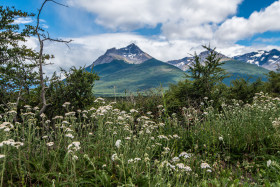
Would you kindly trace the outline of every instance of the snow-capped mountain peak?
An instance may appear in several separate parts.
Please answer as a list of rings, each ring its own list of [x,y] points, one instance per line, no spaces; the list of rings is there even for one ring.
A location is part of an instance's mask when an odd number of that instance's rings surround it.
[[[277,64],[280,64],[280,51],[276,50],[277,49],[273,49],[269,51],[260,50],[256,52],[247,53],[245,54],[233,57],[233,58],[237,60],[246,62],[248,63],[257,65],[270,70],[276,70],[277,68]]]
[[[194,60],[194,57],[185,57],[185,58],[178,60],[174,60],[166,62],[170,64],[171,64],[183,70],[184,71],[188,70],[191,65],[191,64]],[[209,55],[209,51],[204,51],[202,52],[198,55],[200,59],[200,63],[201,62],[203,63],[208,55]],[[223,60],[224,59],[229,59],[229,58],[222,54],[217,52],[218,55],[217,56]]]
[[[136,44],[132,43],[126,47],[118,49],[114,48],[108,49],[104,55],[100,56],[97,60],[93,62],[93,65],[97,65],[107,63],[113,62],[111,61],[115,60],[122,60],[128,63],[133,64],[139,64],[143,63],[143,62],[153,58],[148,54],[142,51]]]

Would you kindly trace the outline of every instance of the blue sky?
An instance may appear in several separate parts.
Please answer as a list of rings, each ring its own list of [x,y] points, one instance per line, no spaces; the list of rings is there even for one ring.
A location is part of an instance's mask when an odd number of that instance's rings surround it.
[[[123,47],[133,42],[140,46],[143,50],[156,58],[164,61],[182,58],[195,51],[198,52],[202,50],[201,45],[210,43],[223,53],[230,56],[261,49],[268,50],[275,48],[280,49],[280,0],[195,0],[80,0],[56,0],[59,2],[68,5],[68,8],[48,2],[42,13],[42,25],[53,37],[58,38],[73,39],[70,49],[60,44],[47,44],[46,51],[55,55],[54,61],[57,65],[49,69],[49,71],[57,70],[58,66],[68,67],[72,65],[88,65],[109,48],[116,47],[118,48]],[[13,6],[24,11],[36,13],[43,0],[1,0],[0,5],[7,6]],[[31,38],[27,45],[34,48],[38,47],[35,38]],[[34,19],[32,20],[18,20],[18,24],[24,21],[34,25]]]

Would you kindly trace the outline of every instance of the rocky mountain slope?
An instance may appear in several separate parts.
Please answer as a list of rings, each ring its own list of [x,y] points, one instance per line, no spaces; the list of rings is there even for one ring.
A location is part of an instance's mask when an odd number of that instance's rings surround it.
[[[126,47],[118,49],[114,48],[108,49],[105,54],[101,56],[95,61],[91,64],[95,66],[100,64],[109,63],[113,61],[114,60],[122,60],[130,64],[140,64],[152,58],[150,55],[142,51],[138,46],[133,43]]]
[[[187,57],[177,60],[168,61],[167,63],[175,66],[179,68],[184,71],[187,71],[191,65],[191,64],[194,59],[194,57]],[[209,51],[204,51],[202,52],[198,55],[200,59],[201,62],[205,61],[206,57],[209,55]],[[218,53],[218,57],[221,58],[222,61],[229,60],[230,60],[230,58],[220,53]]]
[[[268,51],[260,50],[256,52],[247,53],[245,54],[233,57],[234,59],[248,63],[257,65],[261,67],[265,68],[269,70],[276,70],[277,68],[277,64],[280,65],[280,51],[279,51],[275,49]]]

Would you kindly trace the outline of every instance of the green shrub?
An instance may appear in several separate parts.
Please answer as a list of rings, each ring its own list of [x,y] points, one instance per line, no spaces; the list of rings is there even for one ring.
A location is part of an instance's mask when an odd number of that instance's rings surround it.
[[[85,109],[90,106],[94,103],[94,97],[93,93],[94,81],[100,78],[94,73],[86,71],[82,68],[76,69],[75,67],[71,67],[69,72],[62,70],[62,74],[63,73],[66,79],[62,80],[54,74],[50,82],[49,87],[47,91],[47,96],[51,105],[46,113],[51,116],[60,115],[66,110],[62,105],[66,102],[71,102],[72,110]]]

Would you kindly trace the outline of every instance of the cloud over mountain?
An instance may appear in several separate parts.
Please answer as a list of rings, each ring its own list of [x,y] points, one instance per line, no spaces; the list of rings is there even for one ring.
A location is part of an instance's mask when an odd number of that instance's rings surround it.
[[[113,30],[130,31],[145,27],[155,27],[159,24],[162,24],[162,33],[170,39],[186,38],[211,39],[213,30],[215,30],[217,24],[222,22],[236,13],[238,5],[243,0],[222,0],[224,1],[216,0],[165,0],[158,1],[150,0],[105,0],[68,0],[68,2],[71,6],[78,7],[85,9],[89,12],[96,15],[96,23]]]

